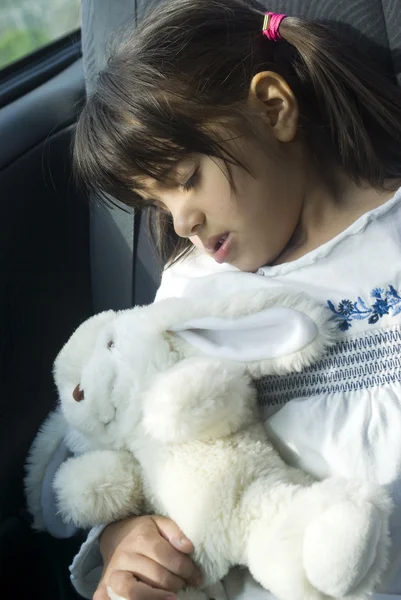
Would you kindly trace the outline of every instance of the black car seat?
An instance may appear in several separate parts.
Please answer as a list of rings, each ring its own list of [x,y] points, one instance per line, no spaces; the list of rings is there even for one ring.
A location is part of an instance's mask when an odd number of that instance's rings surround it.
[[[160,267],[154,255],[145,222],[140,216],[117,208],[106,208],[92,198],[91,211],[91,262],[93,295],[95,310],[110,308],[118,309],[152,301],[160,279]],[[379,68],[391,78],[397,77],[401,83],[401,0],[291,0],[261,0],[267,10],[318,20],[327,20],[337,24],[356,43],[363,47],[367,60],[375,61]],[[92,90],[96,81],[96,75],[107,60],[108,42],[112,34],[130,18],[132,27],[147,10],[150,3],[146,0],[82,0],[82,13],[83,17],[82,32],[84,65],[88,93]],[[159,3],[152,1],[152,6]]]
[[[124,207],[118,208],[111,202],[109,206],[92,198],[90,213],[91,266],[94,312],[111,308],[116,309],[126,308],[136,304],[144,304],[152,301],[159,282],[161,270],[153,252],[146,226],[139,215],[134,215],[133,211]],[[82,43],[86,84],[88,95],[96,86],[96,75],[106,63],[110,37],[129,20],[134,28],[140,11],[142,11],[146,2],[141,3],[136,0],[82,0]]]

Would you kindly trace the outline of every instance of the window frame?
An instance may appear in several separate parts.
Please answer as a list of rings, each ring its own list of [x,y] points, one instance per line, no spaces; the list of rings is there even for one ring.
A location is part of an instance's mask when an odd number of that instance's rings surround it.
[[[0,69],[0,108],[8,104],[29,92],[53,77],[77,60],[82,56],[81,41],[81,29],[79,28],[52,42],[44,46]]]

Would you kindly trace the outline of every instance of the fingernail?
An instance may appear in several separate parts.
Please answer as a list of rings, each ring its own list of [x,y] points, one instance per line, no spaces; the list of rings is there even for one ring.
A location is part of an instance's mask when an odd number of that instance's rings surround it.
[[[183,546],[187,545],[189,542],[189,540],[187,538],[183,537],[179,538],[178,538],[174,541],[176,541],[178,545]]]

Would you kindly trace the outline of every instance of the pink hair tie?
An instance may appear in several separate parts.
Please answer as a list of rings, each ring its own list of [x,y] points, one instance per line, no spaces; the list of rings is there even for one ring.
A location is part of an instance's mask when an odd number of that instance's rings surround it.
[[[271,12],[266,12],[265,15],[262,29],[263,33],[269,40],[273,41],[277,41],[283,39],[279,32],[279,28],[282,21],[288,15]]]

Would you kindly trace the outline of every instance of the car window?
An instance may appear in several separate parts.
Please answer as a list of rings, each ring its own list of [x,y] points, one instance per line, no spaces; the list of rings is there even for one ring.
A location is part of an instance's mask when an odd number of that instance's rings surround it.
[[[7,66],[40,48],[47,45],[80,27],[80,0],[0,0],[0,21],[1,25],[0,42],[0,68]]]

